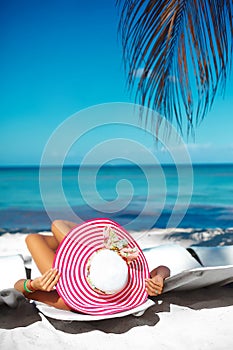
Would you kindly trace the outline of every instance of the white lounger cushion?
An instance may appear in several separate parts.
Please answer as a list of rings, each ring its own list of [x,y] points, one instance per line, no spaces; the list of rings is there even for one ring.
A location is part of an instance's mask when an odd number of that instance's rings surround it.
[[[155,302],[149,299],[146,302],[139,306],[133,309],[111,315],[105,315],[97,316],[78,313],[64,310],[60,310],[42,303],[36,302],[36,306],[45,316],[60,320],[71,321],[92,321],[108,319],[122,317],[130,315],[139,316],[143,315],[143,314],[147,309],[155,304]]]
[[[24,261],[21,255],[12,255],[8,256],[0,256],[0,272],[1,270],[0,277],[0,291],[4,289],[11,288],[13,288],[16,281],[22,278],[26,278],[26,272],[24,264]]]
[[[196,268],[201,266],[196,259],[192,257],[192,256],[186,249],[182,247],[177,244],[167,244],[164,245],[143,249],[145,255],[149,266],[149,270],[151,271],[158,266],[161,265],[167,266],[170,270],[171,276],[175,275],[185,270]]]
[[[233,246],[227,246],[207,247],[191,246],[192,250],[197,254],[200,259],[200,260],[205,267],[214,266],[222,266],[233,265]]]
[[[189,290],[196,289],[213,285],[224,285],[233,282],[233,265],[228,266],[214,267],[203,267],[184,271],[174,276],[170,277],[166,280],[164,288],[164,292],[167,292],[173,290],[179,291],[184,290]]]
[[[0,305],[5,304],[13,308],[17,307],[18,300],[24,298],[22,294],[17,291],[13,288],[16,281],[22,278],[26,278],[26,272],[23,259],[21,255],[11,255],[9,256],[0,256]]]

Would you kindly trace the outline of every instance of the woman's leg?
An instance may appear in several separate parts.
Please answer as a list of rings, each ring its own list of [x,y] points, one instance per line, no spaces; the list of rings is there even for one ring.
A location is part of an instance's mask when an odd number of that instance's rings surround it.
[[[53,262],[56,250],[58,246],[67,233],[77,224],[67,221],[59,220],[55,220],[52,224],[51,229],[53,236],[44,235],[38,234],[29,234],[26,238],[26,243],[29,250],[39,270],[42,274],[52,267]]]
[[[54,220],[51,226],[51,230],[58,243],[60,243],[63,239],[69,232],[73,227],[77,226],[77,223],[72,222],[63,220]]]
[[[48,236],[44,236],[40,234],[29,234],[26,238],[26,243],[29,250],[33,259],[35,262],[41,274],[43,274],[52,267],[53,262],[55,254],[55,252],[52,248],[48,243],[50,237]]]

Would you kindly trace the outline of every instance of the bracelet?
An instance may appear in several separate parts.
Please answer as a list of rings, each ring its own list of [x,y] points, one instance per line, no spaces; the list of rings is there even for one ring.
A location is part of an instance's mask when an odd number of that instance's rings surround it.
[[[35,290],[31,290],[27,288],[27,282],[30,281],[32,281],[27,279],[24,281],[24,290],[29,293],[33,293],[34,291]]]
[[[34,281],[30,279],[29,282],[29,289],[33,292],[37,290],[32,286],[32,281]]]

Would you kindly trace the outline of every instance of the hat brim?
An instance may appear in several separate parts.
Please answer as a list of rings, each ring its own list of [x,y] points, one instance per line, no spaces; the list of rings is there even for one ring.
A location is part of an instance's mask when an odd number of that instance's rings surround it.
[[[95,219],[86,222],[73,228],[67,235],[60,244],[56,253],[53,265],[62,274],[56,286],[57,291],[64,301],[72,310],[91,315],[108,315],[132,309],[140,305],[146,301],[148,295],[145,289],[145,279],[149,277],[149,270],[147,262],[142,251],[136,242],[120,225],[113,221],[108,219]],[[100,249],[104,248],[103,230],[108,224],[116,233],[119,239],[127,239],[130,248],[137,247],[139,251],[138,257],[128,265],[129,273],[129,281],[125,288],[118,293],[109,295],[105,294],[100,294],[91,287],[87,279],[87,270],[88,262],[93,253]]]

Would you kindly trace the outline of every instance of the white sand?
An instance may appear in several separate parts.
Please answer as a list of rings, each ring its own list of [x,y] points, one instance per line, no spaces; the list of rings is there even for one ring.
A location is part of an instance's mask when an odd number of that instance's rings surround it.
[[[187,292],[173,292],[162,295],[156,305],[147,310],[143,316],[138,318],[130,316],[102,321],[88,322],[68,322],[49,320],[37,311],[35,307],[25,300],[20,301],[17,309],[11,309],[4,305],[0,305],[0,350],[20,349],[24,350],[45,349],[79,349],[98,349],[103,350],[108,349],[152,349],[161,350],[178,349],[201,350],[210,349],[214,350],[231,349],[233,345],[232,329],[233,321],[233,289],[230,285],[225,287],[209,288]],[[24,243],[25,235],[19,234],[13,235],[5,234],[0,239],[0,255],[8,255],[20,253],[26,258],[29,254]],[[152,240],[157,244],[173,240],[175,238],[162,231],[155,237],[152,231],[151,236],[141,239],[142,245],[147,246]],[[191,244],[191,240],[178,239],[175,235],[177,241],[184,246]]]

